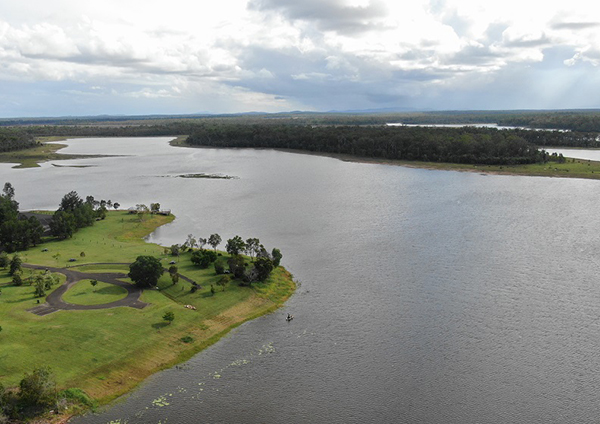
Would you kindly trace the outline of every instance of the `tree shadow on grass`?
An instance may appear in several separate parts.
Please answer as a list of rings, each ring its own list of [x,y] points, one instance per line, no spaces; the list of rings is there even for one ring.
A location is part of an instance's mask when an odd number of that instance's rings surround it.
[[[95,291],[95,293],[103,295],[103,294],[108,295],[116,295],[121,294],[125,295],[127,294],[127,290],[118,286],[114,285],[109,285],[111,286],[105,286]]]
[[[151,325],[152,327],[153,328],[159,330],[169,325],[169,323],[165,322],[158,322],[160,323],[155,323]]]

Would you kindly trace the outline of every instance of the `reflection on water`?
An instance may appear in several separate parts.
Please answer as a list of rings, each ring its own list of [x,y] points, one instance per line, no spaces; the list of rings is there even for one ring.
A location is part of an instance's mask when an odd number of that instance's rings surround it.
[[[284,263],[302,284],[284,309],[245,324],[215,345],[178,367],[155,375],[127,399],[102,414],[76,419],[74,423],[186,423],[209,422],[312,423],[316,422],[503,423],[594,422],[600,393],[600,356],[596,345],[600,330],[599,239],[596,231],[600,222],[596,204],[600,188],[597,181],[483,175],[342,162],[335,159],[270,151],[172,148],[164,139],[73,140],[70,153],[114,153],[132,156],[79,160],[71,163],[97,165],[90,168],[43,168],[22,170],[0,169],[5,181],[12,181],[22,208],[56,208],[59,198],[70,190],[120,202],[123,208],[139,203],[158,202],[175,213],[178,220],[158,230],[150,239],[165,245],[183,242],[188,234],[257,237],[267,246],[281,248]],[[236,180],[161,178],[189,173],[237,175]],[[285,313],[293,313],[296,319],[286,324]]]

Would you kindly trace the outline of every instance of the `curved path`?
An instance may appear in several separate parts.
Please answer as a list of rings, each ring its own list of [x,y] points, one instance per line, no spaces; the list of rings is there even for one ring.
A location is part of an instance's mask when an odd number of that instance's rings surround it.
[[[111,308],[124,306],[141,309],[150,304],[138,300],[143,290],[135,285],[119,281],[118,278],[127,278],[127,275],[122,273],[85,273],[65,268],[59,268],[27,264],[23,264],[23,267],[60,273],[66,276],[66,282],[46,297],[46,302],[28,310],[33,313],[41,316],[49,314],[58,310],[94,310]],[[64,293],[76,283],[84,279],[92,279],[119,286],[125,289],[128,293],[125,298],[112,302],[104,304],[92,305],[80,305],[68,303],[62,300]],[[118,265],[116,264],[104,264],[107,265]],[[94,264],[84,264],[87,265],[96,265]]]

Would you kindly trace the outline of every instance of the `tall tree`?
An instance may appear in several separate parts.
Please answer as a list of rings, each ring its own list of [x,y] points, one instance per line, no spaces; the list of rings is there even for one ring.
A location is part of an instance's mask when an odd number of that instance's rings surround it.
[[[246,249],[246,244],[241,237],[236,235],[232,238],[227,240],[226,249],[227,252],[232,255],[237,255],[239,254]]]
[[[147,288],[156,286],[158,281],[164,270],[160,261],[160,260],[152,256],[138,256],[135,261],[130,266],[130,271],[128,275],[138,286]]]
[[[216,251],[217,246],[221,243],[222,240],[220,235],[216,233],[211,235],[210,236],[208,240],[208,244],[212,246],[215,251]]]

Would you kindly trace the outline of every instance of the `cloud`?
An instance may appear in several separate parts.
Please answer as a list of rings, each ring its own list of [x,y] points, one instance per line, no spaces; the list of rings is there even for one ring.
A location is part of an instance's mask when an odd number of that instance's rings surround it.
[[[596,81],[594,74],[600,57],[600,12],[586,0],[572,0],[568,3],[550,0],[543,7],[518,0],[479,2],[468,0],[415,0],[407,3],[389,0],[223,0],[209,7],[184,0],[171,0],[168,8],[157,0],[85,2],[70,0],[32,0],[0,3],[0,87],[19,87],[32,101],[20,99],[13,88],[4,93],[3,101],[23,113],[38,111],[45,104],[50,115],[56,106],[53,97],[77,106],[76,110],[107,108],[99,113],[127,113],[156,108],[155,113],[194,111],[211,109],[215,112],[254,110],[278,111],[288,109],[359,109],[379,106],[450,107],[487,102],[491,105],[525,105],[571,98],[589,104],[579,96],[553,86],[549,74],[561,79],[561,87],[587,87],[585,82],[569,85],[569,81]],[[547,83],[546,90],[557,93],[554,97],[537,88],[541,80]],[[6,105],[0,113],[10,114]],[[520,83],[508,84],[511,77]]]
[[[551,28],[557,30],[581,30],[592,29],[600,27],[600,22],[558,22],[551,25]]]
[[[364,4],[348,4],[341,0],[307,0],[303,1],[287,0],[251,0],[248,4],[248,9],[261,12],[272,11],[280,13],[291,21],[299,20],[311,22],[321,31],[334,31],[344,34],[354,34],[377,29],[382,27],[382,21],[387,17],[387,7],[383,1],[369,1]]]

